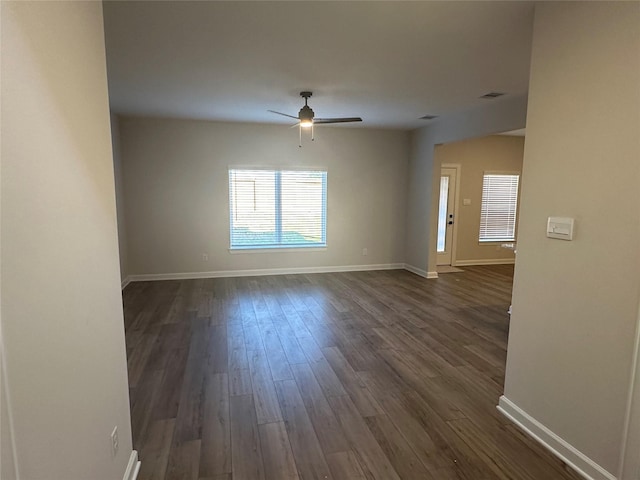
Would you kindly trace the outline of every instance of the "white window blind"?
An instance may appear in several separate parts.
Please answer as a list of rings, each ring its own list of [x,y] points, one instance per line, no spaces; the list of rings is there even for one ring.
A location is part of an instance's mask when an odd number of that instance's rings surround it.
[[[479,242],[488,242],[515,241],[516,216],[518,197],[519,174],[484,174],[482,196]]]
[[[326,193],[327,173],[323,171],[299,171],[248,169],[229,169],[230,220],[230,230],[231,248],[270,248],[326,246]]]

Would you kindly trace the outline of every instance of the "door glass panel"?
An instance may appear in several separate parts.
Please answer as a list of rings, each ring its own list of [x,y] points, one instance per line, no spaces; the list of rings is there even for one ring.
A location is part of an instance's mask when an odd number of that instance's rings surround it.
[[[438,220],[437,249],[438,254],[439,253],[445,252],[446,244],[445,246],[447,221],[448,200],[449,180],[449,176],[441,176],[439,201]]]

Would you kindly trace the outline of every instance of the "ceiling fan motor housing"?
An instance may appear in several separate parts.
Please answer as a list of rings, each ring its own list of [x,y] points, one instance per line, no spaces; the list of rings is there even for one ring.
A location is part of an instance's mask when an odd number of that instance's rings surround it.
[[[306,120],[310,121],[314,118],[314,114],[313,110],[309,107],[310,106],[304,105],[299,112],[299,119],[302,121]]]

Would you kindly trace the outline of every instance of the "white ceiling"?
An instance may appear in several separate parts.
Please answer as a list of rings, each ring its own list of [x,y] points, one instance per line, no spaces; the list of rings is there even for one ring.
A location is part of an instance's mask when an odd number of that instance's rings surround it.
[[[377,1],[257,1],[203,2],[169,1],[120,2],[106,1],[104,7],[110,100],[114,113],[245,122],[292,123],[286,118],[266,112],[270,109],[296,115],[304,101],[297,95],[303,90],[312,90],[310,105],[319,117],[361,116],[364,121],[356,126],[410,129],[429,124],[418,118],[429,113],[441,116],[527,93],[533,16],[533,2]],[[494,100],[478,99],[490,90],[509,94]]]

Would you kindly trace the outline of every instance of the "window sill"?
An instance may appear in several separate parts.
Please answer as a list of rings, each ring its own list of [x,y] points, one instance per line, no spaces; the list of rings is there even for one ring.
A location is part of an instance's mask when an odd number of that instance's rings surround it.
[[[229,248],[229,254],[243,254],[247,253],[251,254],[258,253],[281,253],[294,252],[298,253],[303,251],[305,252],[326,251],[328,246],[312,246],[306,247],[302,246],[286,247],[263,247],[257,248],[253,247],[247,248]]]

